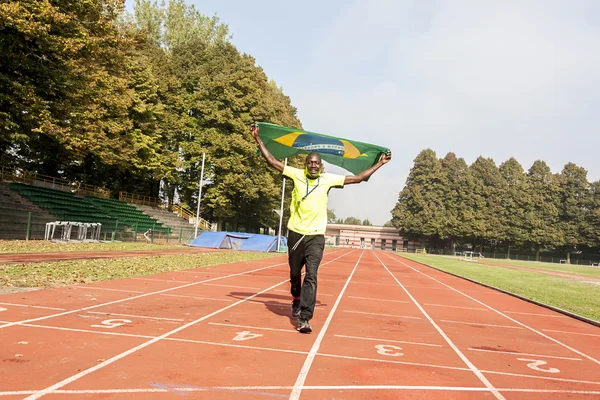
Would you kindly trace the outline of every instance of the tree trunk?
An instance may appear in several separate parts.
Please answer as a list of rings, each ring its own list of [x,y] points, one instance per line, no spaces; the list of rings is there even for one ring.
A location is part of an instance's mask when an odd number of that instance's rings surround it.
[[[571,253],[569,250],[567,253],[566,260],[567,264],[570,264],[571,263],[570,259],[570,255]]]
[[[539,262],[540,260],[540,251],[541,245],[538,244],[536,247],[536,261]]]
[[[507,249],[507,254],[506,259],[510,259],[510,256],[511,246],[509,242]]]

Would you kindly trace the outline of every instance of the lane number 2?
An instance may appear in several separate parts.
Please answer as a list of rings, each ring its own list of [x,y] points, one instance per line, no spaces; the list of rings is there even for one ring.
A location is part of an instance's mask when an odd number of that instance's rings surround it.
[[[133,322],[131,320],[123,319],[108,319],[110,320],[105,320],[100,323],[102,324],[92,325],[90,326],[97,328],[114,329],[114,328],[128,324]]]
[[[400,352],[396,351],[398,350],[402,350],[402,348],[397,346],[380,344],[375,346],[376,350],[377,348],[377,353],[382,355],[394,357],[403,356],[404,354]]]
[[[559,373],[560,371],[559,369],[550,367],[546,369],[540,367],[547,364],[547,362],[542,360],[529,359],[523,358],[516,358],[520,361],[530,362],[527,365],[529,368],[537,371],[549,373]]]

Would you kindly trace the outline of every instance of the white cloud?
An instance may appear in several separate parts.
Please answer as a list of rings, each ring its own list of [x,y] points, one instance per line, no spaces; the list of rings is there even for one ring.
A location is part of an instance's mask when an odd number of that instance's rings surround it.
[[[376,1],[356,1],[331,23],[327,33],[309,58],[302,90],[295,89],[292,98],[307,129],[387,146],[394,152],[394,159],[368,182],[332,195],[330,206],[340,216],[366,217],[379,224],[387,221],[415,157],[424,148],[433,148],[441,158],[450,150],[471,163],[479,155],[494,158],[497,164],[513,156],[527,169],[537,159],[544,159],[556,173],[569,161],[588,169],[590,180],[600,179],[600,170],[596,155],[600,146],[600,112],[600,31],[598,9],[594,1],[445,1]]]

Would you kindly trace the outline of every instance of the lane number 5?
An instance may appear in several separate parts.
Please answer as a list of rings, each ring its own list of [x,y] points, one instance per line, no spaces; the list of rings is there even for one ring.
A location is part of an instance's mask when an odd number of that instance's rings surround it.
[[[396,357],[405,355],[403,353],[396,351],[398,350],[402,350],[402,348],[397,346],[380,344],[375,346],[376,350],[377,348],[377,353],[382,355]]]

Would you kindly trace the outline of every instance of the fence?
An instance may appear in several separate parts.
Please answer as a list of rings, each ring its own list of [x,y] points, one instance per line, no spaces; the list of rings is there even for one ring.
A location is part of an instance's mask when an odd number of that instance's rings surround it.
[[[480,252],[474,251],[474,257],[480,254],[485,258],[496,259],[505,259],[534,262],[536,261],[536,256],[535,252],[518,250],[512,250],[509,258],[506,251],[486,251]],[[571,253],[570,258],[570,264],[575,265],[597,265],[600,261],[600,254],[583,254]],[[539,262],[558,263],[566,264],[567,260],[566,253],[550,252],[541,252]],[[454,256],[458,253],[462,253],[464,250],[458,249],[455,251],[448,249],[426,248],[427,253],[433,254]]]
[[[145,230],[141,230],[134,226],[124,225],[117,220],[115,224],[110,226],[102,225],[97,236],[102,241],[144,242],[170,244],[189,244],[194,238],[194,227],[186,228],[182,227],[173,229],[169,227]],[[2,208],[0,215],[0,240],[45,240],[47,224],[59,221],[48,214],[14,208]],[[73,231],[67,240],[78,241],[76,230]],[[57,233],[54,240],[62,240],[61,235]]]

